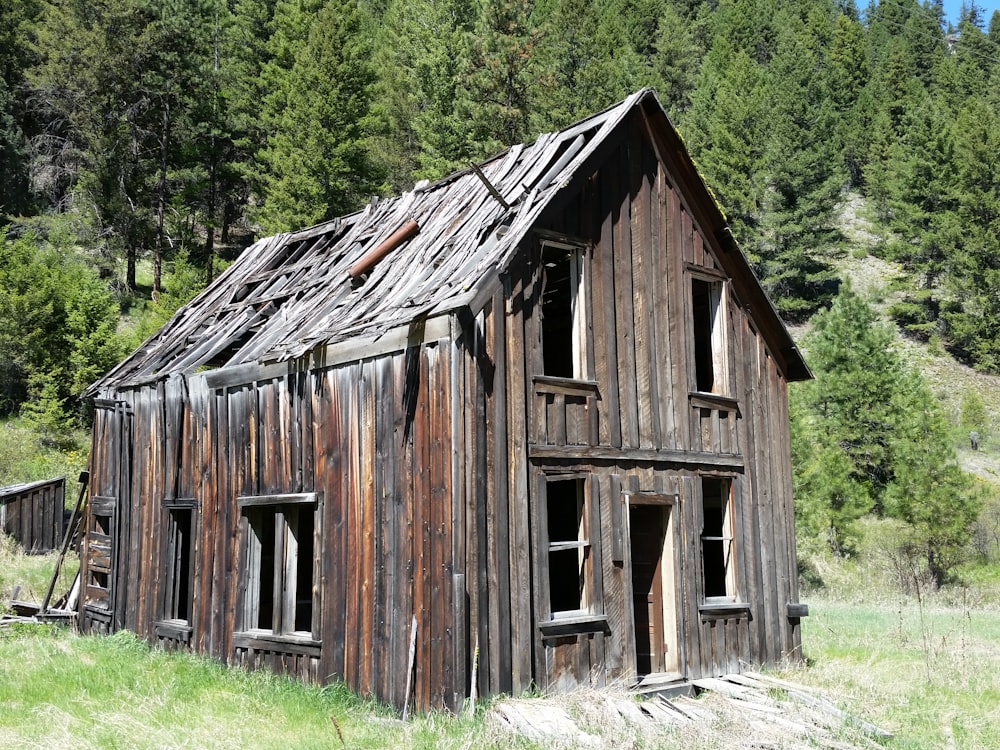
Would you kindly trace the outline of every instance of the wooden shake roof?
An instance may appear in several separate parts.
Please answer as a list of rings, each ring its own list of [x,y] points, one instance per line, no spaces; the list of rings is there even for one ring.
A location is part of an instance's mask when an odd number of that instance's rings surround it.
[[[359,338],[375,339],[393,329],[468,306],[476,312],[543,211],[561,196],[569,195],[600,166],[607,146],[629,132],[620,125],[631,115],[641,117],[702,230],[718,243],[717,252],[790,379],[808,378],[809,372],[779,318],[729,234],[726,223],[652,91],[643,89],[608,109],[559,132],[541,135],[532,145],[517,145],[485,162],[432,184],[422,184],[398,197],[376,201],[356,213],[306,229],[265,238],[252,245],[228,269],[139,348],[89,389],[90,395],[110,387],[123,387],[202,370],[284,362],[303,357],[320,347]]]

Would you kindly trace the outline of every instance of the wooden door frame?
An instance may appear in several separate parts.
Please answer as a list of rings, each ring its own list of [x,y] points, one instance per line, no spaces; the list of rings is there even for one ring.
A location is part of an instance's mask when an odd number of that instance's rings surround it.
[[[664,637],[671,633],[670,643],[674,646],[672,660],[676,662],[676,673],[684,675],[684,658],[681,652],[682,610],[679,606],[682,596],[678,555],[680,548],[679,528],[674,507],[680,505],[680,495],[676,493],[629,491],[623,489],[620,500],[624,506],[624,536],[627,552],[625,556],[625,603],[626,611],[628,670],[632,680],[639,680],[636,643],[635,597],[633,583],[633,553],[631,539],[631,507],[636,506],[655,506],[667,509],[664,515],[667,527],[663,546],[670,551],[669,571],[661,568],[661,582],[666,592],[668,582],[673,587],[669,603],[665,594],[662,599],[662,607],[664,611]],[[672,604],[673,617],[666,617],[668,604]],[[661,562],[668,558],[661,552]]]

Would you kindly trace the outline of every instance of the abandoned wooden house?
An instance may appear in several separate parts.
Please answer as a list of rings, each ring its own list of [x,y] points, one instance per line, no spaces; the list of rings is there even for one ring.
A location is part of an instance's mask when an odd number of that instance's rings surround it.
[[[132,630],[167,647],[187,647],[233,664],[265,667],[321,682],[336,680],[398,706],[456,708],[473,688],[479,695],[716,675],[799,657],[801,615],[797,591],[786,385],[810,373],[753,274],[653,92],[646,90],[597,115],[440,181],[315,227],[261,240],[140,348],[90,389],[97,403],[80,622],[85,631]]]
[[[63,538],[64,526],[64,509],[65,477],[58,477],[53,479],[0,487],[0,532],[12,536],[26,552],[35,554],[46,553],[58,548]]]

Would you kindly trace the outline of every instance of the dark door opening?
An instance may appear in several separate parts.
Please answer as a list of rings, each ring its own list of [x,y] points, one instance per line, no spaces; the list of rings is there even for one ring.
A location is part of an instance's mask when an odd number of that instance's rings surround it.
[[[675,672],[680,668],[677,653],[674,566],[672,537],[670,533],[670,505],[634,505],[629,508],[629,518],[632,572],[633,605],[635,630],[636,668],[639,676],[656,673]]]

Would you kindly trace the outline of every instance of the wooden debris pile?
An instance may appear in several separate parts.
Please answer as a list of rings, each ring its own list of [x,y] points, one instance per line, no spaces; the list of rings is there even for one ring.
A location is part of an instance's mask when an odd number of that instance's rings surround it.
[[[80,588],[80,575],[78,571],[70,589],[58,598],[54,598],[54,592],[62,566],[70,550],[78,547],[84,508],[89,484],[89,472],[83,471],[79,477],[80,489],[76,503],[66,527],[61,547],[42,603],[23,601],[19,600],[20,586],[15,586],[8,607],[9,612],[0,612],[0,628],[18,623],[61,622],[68,623],[76,619]]]
[[[683,747],[828,748],[832,750],[861,747],[878,748],[891,734],[836,707],[816,690],[765,675],[752,673],[692,681],[691,685],[698,698],[685,695],[653,696],[641,701],[628,692],[580,691],[569,696],[529,700],[521,699],[498,702],[491,710],[491,721],[499,732],[523,737],[543,747],[627,748],[632,747]]]

